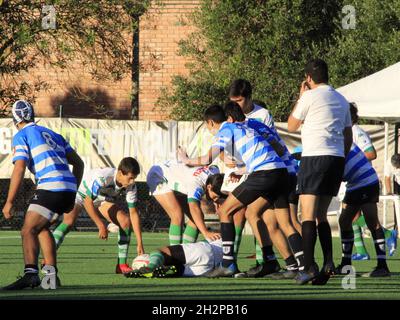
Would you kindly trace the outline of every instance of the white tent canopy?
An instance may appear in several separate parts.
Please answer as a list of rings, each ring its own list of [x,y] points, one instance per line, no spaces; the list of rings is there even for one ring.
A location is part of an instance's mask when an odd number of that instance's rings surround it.
[[[349,102],[356,102],[358,109],[359,117],[380,120],[389,123],[400,122],[400,62],[399,62],[380,71],[361,79],[340,88],[336,90],[344,95]]]

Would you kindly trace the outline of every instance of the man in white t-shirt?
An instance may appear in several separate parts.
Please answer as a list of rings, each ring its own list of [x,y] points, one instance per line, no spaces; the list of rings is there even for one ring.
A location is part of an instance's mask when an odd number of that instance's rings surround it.
[[[300,284],[304,284],[316,278],[319,274],[314,259],[314,252],[317,235],[317,220],[318,224],[318,232],[324,256],[324,264],[321,275],[333,272],[334,268],[333,262],[331,229],[327,220],[327,210],[333,196],[337,196],[344,170],[345,157],[349,151],[352,143],[352,126],[349,109],[349,104],[345,98],[328,84],[328,68],[326,62],[320,59],[314,59],[307,64],[305,71],[306,80],[301,83],[300,97],[295,106],[293,111],[288,120],[288,132],[296,132],[302,124],[301,134],[303,149],[298,177],[297,192],[300,196],[300,202],[302,210],[302,226],[303,246],[305,261],[305,272],[300,272],[296,280]]]
[[[274,129],[274,122],[272,116],[267,109],[255,103],[252,99],[252,87],[249,81],[242,79],[237,79],[232,82],[229,89],[229,99],[239,104],[245,114],[246,118],[251,119],[255,119],[263,123],[269,127]]]

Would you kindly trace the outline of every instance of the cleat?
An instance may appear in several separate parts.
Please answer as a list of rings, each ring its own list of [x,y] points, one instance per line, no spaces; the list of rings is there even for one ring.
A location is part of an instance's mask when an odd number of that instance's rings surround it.
[[[356,253],[352,255],[352,260],[355,261],[363,261],[370,260],[370,258],[369,254],[362,254]]]
[[[387,239],[387,243],[389,254],[389,256],[393,256],[394,255],[397,248],[397,238],[398,234],[397,230],[392,230],[391,232],[391,236]]]
[[[141,273],[137,270],[132,270],[132,271],[128,273],[124,273],[123,275],[127,278],[141,278],[143,277]]]
[[[392,275],[387,267],[378,268],[377,266],[372,272],[366,273],[361,276],[364,277],[375,277],[373,278],[382,277],[389,277]]]
[[[255,278],[264,277],[264,276],[279,272],[280,268],[281,269],[279,264],[277,260],[273,260],[259,265],[250,269],[246,272],[248,277],[251,278]]]
[[[315,279],[318,275],[319,274],[318,269],[318,265],[314,262],[313,266],[310,267],[309,271],[299,271],[296,277],[294,278],[297,284],[303,285]]]
[[[118,274],[123,274],[132,272],[134,270],[127,264],[117,264],[115,273]]]
[[[325,264],[320,271],[320,272],[316,278],[312,280],[312,285],[325,285],[329,280],[335,273],[335,267],[333,263],[334,262],[330,262],[326,264]]]
[[[232,263],[228,266],[230,267],[223,267],[222,264],[217,267],[213,270],[212,270],[203,275],[208,278],[227,277],[234,277],[234,275],[238,273],[238,268],[236,264],[237,263]]]
[[[38,274],[25,274],[24,276],[19,278],[18,280],[11,284],[7,286],[2,288],[2,290],[21,290],[29,287],[33,289],[34,288],[40,286],[41,282],[40,278],[39,278]]]
[[[292,279],[296,278],[297,275],[299,271],[297,270],[299,269],[290,269],[292,270],[287,270],[283,272],[280,272],[274,273],[269,276],[271,279],[278,280]]]
[[[235,274],[234,273],[234,278],[248,278],[248,276],[246,272],[239,272]]]

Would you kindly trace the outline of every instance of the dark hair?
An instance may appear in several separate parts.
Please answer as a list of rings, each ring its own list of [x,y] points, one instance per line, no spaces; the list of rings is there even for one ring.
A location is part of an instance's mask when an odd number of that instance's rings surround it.
[[[231,84],[229,90],[229,97],[237,97],[241,96],[245,98],[251,98],[252,94],[252,87],[249,81],[248,80],[240,79],[235,79]]]
[[[358,115],[358,109],[355,103],[354,102],[350,102],[352,103],[349,103],[350,109],[351,118],[353,123],[357,123],[359,118]]]
[[[224,109],[219,105],[211,105],[205,110],[204,115],[204,119],[205,121],[212,120],[217,123],[221,123],[227,120],[224,112]]]
[[[121,171],[124,175],[128,175],[126,174],[131,173],[135,175],[139,175],[140,173],[140,168],[139,164],[137,160],[131,157],[124,157],[120,162],[118,166],[118,170],[122,170]]]
[[[392,164],[395,168],[399,168],[400,166],[400,154],[394,154],[391,158],[391,162]]]
[[[328,67],[325,61],[321,59],[314,59],[310,61],[306,65],[305,69],[305,73],[306,75],[311,77],[313,81],[317,84],[322,83],[327,83],[328,81]]]
[[[265,109],[267,109],[267,107],[266,103],[260,100],[257,100],[253,99],[252,102],[253,100],[253,104],[257,105]]]
[[[224,178],[224,174],[216,174],[208,176],[208,177],[206,181],[206,197],[209,201],[213,201],[212,200],[209,195],[207,187],[208,185],[212,185],[211,186],[212,191],[219,195],[221,198],[225,198],[228,196],[220,191],[223,183]]]
[[[242,109],[239,104],[233,101],[232,101],[225,103],[224,109],[226,118],[231,117],[235,123],[236,121],[241,122],[245,121],[246,117]]]

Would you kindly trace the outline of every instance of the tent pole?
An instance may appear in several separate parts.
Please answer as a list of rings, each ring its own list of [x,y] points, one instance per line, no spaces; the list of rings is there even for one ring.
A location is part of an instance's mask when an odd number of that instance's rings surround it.
[[[385,122],[384,127],[384,172],[386,172],[387,161],[388,159],[388,154],[389,134],[389,123],[387,122]],[[387,223],[387,201],[385,198],[383,205],[383,226],[386,227]],[[384,194],[387,194],[385,179],[384,177],[383,182],[383,188]]]

